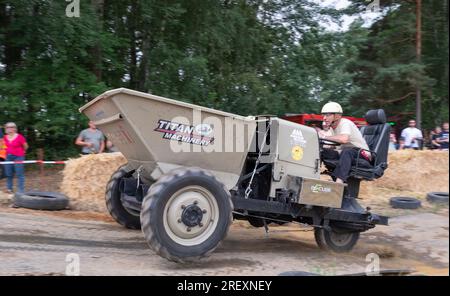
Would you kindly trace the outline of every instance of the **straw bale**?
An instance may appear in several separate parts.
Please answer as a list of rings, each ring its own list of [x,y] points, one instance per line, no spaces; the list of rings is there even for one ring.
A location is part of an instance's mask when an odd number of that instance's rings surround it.
[[[391,152],[388,157],[388,168],[385,172],[384,176],[373,182],[364,182],[367,183],[372,183],[371,186],[374,186],[400,190],[419,192],[431,192],[436,191],[445,192],[449,192],[449,151],[444,151],[422,150],[421,151],[411,150],[402,150]]]
[[[126,160],[120,152],[114,153],[105,153],[101,154],[85,155],[75,159],[70,159],[66,164],[63,174],[63,179],[61,185],[61,191],[70,198],[70,208],[76,210],[81,210],[99,212],[106,212],[105,197],[105,188],[112,174],[116,171],[119,166],[126,163]]]
[[[427,192],[438,191],[449,192],[449,152],[424,150],[425,151],[403,150],[390,153],[388,158],[389,166],[383,177],[375,181],[369,182],[364,181],[361,185],[360,197],[371,200],[382,192],[389,190],[397,192]],[[88,155],[69,160],[63,172],[63,179],[61,187],[63,193],[69,196],[71,208],[77,210],[84,210],[98,212],[106,212],[105,199],[105,187],[111,176],[118,167],[127,161],[120,152],[106,154]],[[321,178],[328,179],[327,175]]]

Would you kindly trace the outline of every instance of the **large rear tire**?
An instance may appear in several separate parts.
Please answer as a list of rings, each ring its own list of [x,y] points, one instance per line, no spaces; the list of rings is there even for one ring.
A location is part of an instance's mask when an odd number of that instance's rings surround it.
[[[127,228],[132,229],[140,229],[141,227],[139,213],[128,210],[123,206],[121,199],[121,193],[119,189],[119,183],[122,178],[126,177],[130,177],[134,171],[128,168],[126,164],[117,169],[115,173],[112,175],[110,180],[107,185],[106,190],[106,205],[109,212],[112,217],[120,224]]]
[[[321,249],[331,251],[338,253],[342,253],[351,251],[356,244],[359,238],[360,234],[358,231],[354,231],[338,229],[333,229],[333,228],[329,231],[325,229],[317,226],[314,230],[314,235],[316,242]]]
[[[145,238],[150,247],[159,255],[169,260],[182,263],[187,262],[194,262],[203,257],[209,256],[225,237],[232,222],[232,204],[229,191],[210,172],[197,168],[184,168],[174,170],[162,177],[152,185],[144,199],[142,206],[141,217],[142,230]]]

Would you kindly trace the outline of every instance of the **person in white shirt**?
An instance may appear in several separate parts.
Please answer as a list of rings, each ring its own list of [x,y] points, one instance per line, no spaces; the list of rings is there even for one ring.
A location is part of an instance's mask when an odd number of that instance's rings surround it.
[[[423,137],[421,130],[417,129],[416,126],[416,121],[414,120],[409,120],[409,126],[406,128],[402,130],[401,136],[404,140],[404,142],[400,148],[401,149],[413,149],[418,150],[420,147],[420,141],[422,141]]]
[[[321,156],[325,159],[337,159],[340,161],[332,173],[332,175],[337,183],[342,183],[346,182],[350,172],[352,163],[354,163],[359,156],[365,159],[369,162],[371,161],[371,153],[369,152],[369,148],[358,127],[350,120],[342,118],[342,108],[338,103],[330,102],[323,106],[322,111],[324,125],[330,127],[328,132],[321,130],[318,132],[320,139],[334,141],[341,144],[336,150],[330,149],[324,149]]]

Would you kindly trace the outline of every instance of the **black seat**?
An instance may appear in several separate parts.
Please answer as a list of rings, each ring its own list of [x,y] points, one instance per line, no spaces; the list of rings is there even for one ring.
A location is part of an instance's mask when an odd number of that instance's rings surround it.
[[[378,109],[374,110],[370,110],[366,113],[365,118],[368,124],[367,126],[363,126],[360,130],[369,147],[369,149],[372,154],[372,161],[370,162],[359,156],[352,165],[349,176],[349,179],[353,179],[366,180],[370,181],[381,177],[388,165],[387,162],[389,143],[390,129],[390,125],[386,123],[386,116],[383,109]],[[336,167],[338,160],[329,160],[323,159],[325,165],[330,172]]]
[[[386,123],[386,116],[383,109],[377,109],[375,110],[370,110],[366,113],[365,118],[368,124],[369,125],[361,127],[361,132],[368,146],[373,158],[370,164],[366,161],[365,165],[360,165],[360,161],[357,161],[355,166],[353,166],[350,172],[350,176],[358,179],[371,180],[379,178],[384,174],[384,170],[388,167],[387,159],[388,155],[390,136],[390,125]]]

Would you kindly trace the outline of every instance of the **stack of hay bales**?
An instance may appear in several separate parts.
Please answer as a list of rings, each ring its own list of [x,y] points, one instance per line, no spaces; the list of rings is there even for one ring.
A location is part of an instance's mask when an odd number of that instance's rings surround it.
[[[109,153],[86,155],[79,158],[69,160],[66,164],[63,174],[63,179],[61,185],[61,191],[70,198],[70,208],[74,210],[101,212],[107,212],[105,201],[105,188],[112,174],[116,171],[118,167],[128,162],[121,153],[116,153]]]
[[[391,190],[423,193],[437,191],[449,192],[449,153],[444,151],[435,151],[425,150],[421,151],[409,150],[402,150],[389,153],[389,166],[383,177],[372,182],[361,182],[360,197],[369,199],[376,198],[380,188]],[[71,209],[98,212],[107,212],[105,204],[105,188],[112,174],[116,171],[118,167],[127,162],[120,152],[105,154],[89,155],[69,160],[63,172],[63,179],[60,190],[70,198]],[[322,176],[323,179],[328,179],[328,176]]]
[[[430,192],[449,192],[449,151],[423,150],[418,151],[414,150],[400,150],[389,153],[388,160],[388,167],[382,177],[373,182],[363,182],[361,189],[366,190],[370,189],[365,187],[379,187],[397,190],[423,193]]]

